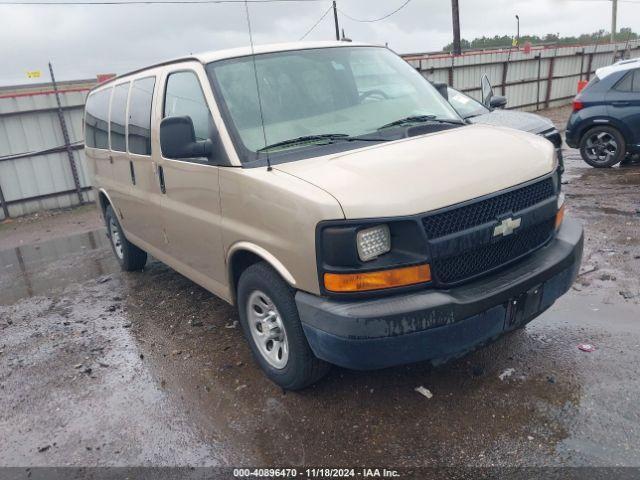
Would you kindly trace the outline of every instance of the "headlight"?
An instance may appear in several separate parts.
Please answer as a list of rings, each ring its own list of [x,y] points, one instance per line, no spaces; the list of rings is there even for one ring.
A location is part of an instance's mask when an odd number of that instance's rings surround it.
[[[559,159],[558,154],[556,149],[554,147],[553,155],[553,159],[552,170],[555,171],[558,169],[559,165]]]
[[[380,225],[375,227],[364,229],[357,232],[356,239],[358,255],[362,261],[367,261],[372,260],[383,254],[388,253],[391,249],[390,231],[388,225]]]
[[[558,200],[557,207],[558,208],[555,221],[555,225],[556,231],[560,227],[563,221],[565,212],[565,195],[562,191],[558,196]]]

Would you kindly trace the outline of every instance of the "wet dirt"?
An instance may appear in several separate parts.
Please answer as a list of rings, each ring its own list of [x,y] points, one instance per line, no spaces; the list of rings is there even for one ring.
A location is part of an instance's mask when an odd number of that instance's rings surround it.
[[[253,361],[240,331],[234,309],[153,258],[143,272],[123,273],[118,268],[102,229],[0,250],[0,432],[0,465],[259,465],[403,466],[640,465],[640,422],[637,395],[640,385],[640,293],[639,196],[635,179],[640,177],[640,167],[594,170],[582,163],[573,151],[567,151],[567,212],[585,222],[586,242],[583,271],[570,293],[527,327],[461,359],[435,368],[419,364],[373,372],[355,372],[335,367],[324,381],[300,393],[285,392],[267,381]],[[576,348],[579,343],[593,343],[597,349],[589,354]],[[430,400],[413,390],[422,385],[434,395]]]

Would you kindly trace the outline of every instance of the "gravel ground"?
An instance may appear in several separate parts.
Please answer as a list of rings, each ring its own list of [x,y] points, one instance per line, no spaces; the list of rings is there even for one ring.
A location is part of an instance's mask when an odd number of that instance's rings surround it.
[[[527,327],[461,359],[435,368],[424,363],[374,372],[355,372],[335,367],[326,379],[301,393],[285,393],[264,378],[249,355],[233,309],[161,263],[151,260],[143,272],[123,273],[118,269],[94,209],[13,223],[0,229],[0,446],[0,466],[257,465],[414,466],[551,466],[555,465],[640,466],[640,428],[637,395],[640,385],[640,196],[640,166],[595,171],[582,162],[575,151],[566,150],[568,213],[585,222],[586,240],[583,271],[570,293]],[[587,354],[576,347],[583,342],[593,343],[597,350]],[[434,395],[430,400],[413,390],[422,385]]]
[[[0,250],[5,250],[23,245],[27,245],[61,237],[65,237],[72,233],[76,234],[93,231],[102,227],[103,223],[97,212],[95,204],[91,203],[82,207],[41,212],[0,222]]]

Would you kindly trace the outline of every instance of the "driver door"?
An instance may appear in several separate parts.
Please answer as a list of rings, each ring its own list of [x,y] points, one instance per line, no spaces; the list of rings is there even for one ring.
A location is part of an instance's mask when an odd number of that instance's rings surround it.
[[[226,281],[221,230],[221,212],[219,182],[219,165],[204,158],[174,160],[162,156],[159,167],[159,179],[162,191],[163,222],[170,259],[168,263],[177,270],[215,293],[224,294]],[[163,79],[162,104],[162,118],[174,116],[189,116],[192,120],[197,141],[216,137],[211,111],[205,92],[212,98],[206,76],[200,64],[189,62],[166,69]]]

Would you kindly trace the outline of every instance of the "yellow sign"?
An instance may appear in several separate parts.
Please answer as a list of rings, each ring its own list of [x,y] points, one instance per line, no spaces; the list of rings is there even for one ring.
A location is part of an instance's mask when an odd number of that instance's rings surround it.
[[[518,45],[518,39],[514,38],[512,42],[512,46],[515,47],[519,46]]]
[[[41,76],[41,71],[37,70],[35,71],[28,71],[27,73],[27,77],[30,78],[40,78]]]

